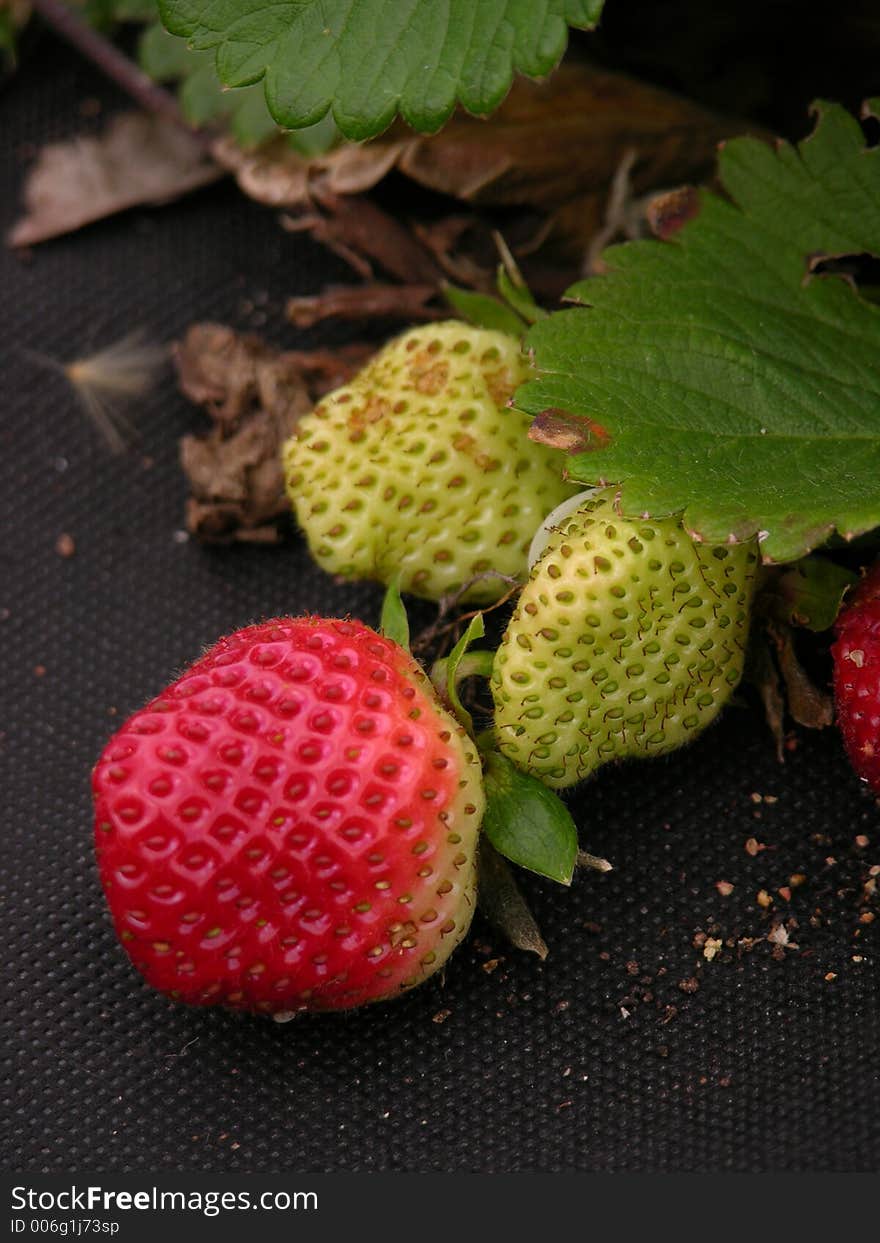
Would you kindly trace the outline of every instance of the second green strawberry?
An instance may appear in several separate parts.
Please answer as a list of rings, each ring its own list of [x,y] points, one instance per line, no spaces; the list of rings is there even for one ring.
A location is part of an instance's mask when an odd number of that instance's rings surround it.
[[[573,512],[562,510],[520,599],[495,658],[493,679],[498,747],[516,764],[556,788],[572,785],[609,760],[663,754],[696,737],[727,701],[742,675],[757,557],[755,542],[714,548],[693,542],[676,518],[626,521],[616,510],[613,490],[587,494]]]

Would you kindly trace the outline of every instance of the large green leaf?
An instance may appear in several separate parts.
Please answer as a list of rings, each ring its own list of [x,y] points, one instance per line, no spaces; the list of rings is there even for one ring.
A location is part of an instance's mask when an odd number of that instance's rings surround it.
[[[819,104],[817,129],[797,147],[738,138],[722,148],[718,171],[730,201],[710,193],[700,195],[696,216],[667,242],[641,241],[605,251],[610,274],[577,284],[569,295],[585,305],[553,314],[528,334],[541,377],[518,391],[516,404],[534,416],[550,410],[532,431],[536,439],[554,439],[575,452],[568,469],[583,483],[620,483],[623,513],[661,515],[683,511],[686,527],[700,538],[717,543],[759,535],[766,560],[791,560],[823,542],[834,529],[848,537],[880,525],[880,308],[863,299],[846,280],[812,272],[819,256],[880,254],[880,147],[866,149],[859,123],[837,104]]]
[[[551,71],[565,50],[568,25],[589,28],[598,20],[603,0],[411,0],[202,0],[160,0],[161,15],[169,30],[188,39],[195,49],[216,49],[218,77],[228,86],[244,86],[265,78],[266,96],[271,113],[282,127],[301,128],[319,121],[330,108],[343,135],[360,141],[380,133],[399,112],[417,131],[434,132],[448,119],[457,101],[474,114],[490,113],[504,98],[516,70],[537,78]]]
[[[196,127],[220,125],[228,129],[237,143],[248,148],[258,146],[280,133],[269,111],[262,86],[254,85],[236,90],[225,90],[217,77],[212,52],[192,50],[180,39],[171,35],[156,21],[141,34],[138,52],[140,67],[157,82],[177,82],[181,109],[187,120]],[[305,155],[322,153],[334,145],[339,136],[330,117],[314,126],[287,134],[291,147]],[[153,6],[155,16],[156,0],[148,0]]]

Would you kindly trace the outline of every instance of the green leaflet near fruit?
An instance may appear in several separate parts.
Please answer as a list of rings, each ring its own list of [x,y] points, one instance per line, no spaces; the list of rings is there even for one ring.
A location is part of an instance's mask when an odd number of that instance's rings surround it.
[[[506,576],[525,576],[530,538],[545,515],[574,490],[562,480],[562,454],[528,441],[529,418],[505,404],[529,373],[518,339],[451,320],[410,330],[387,345],[349,384],[328,395],[301,423],[283,450],[288,494],[315,560],[328,572],[348,578],[371,578],[387,583],[398,573],[400,589],[435,601],[490,570]],[[496,576],[473,583],[464,598],[484,604],[500,597],[508,586]]]
[[[710,548],[693,542],[675,517],[661,520],[622,519],[616,510],[613,490],[593,490],[575,511],[561,516],[522,593],[495,660],[493,674],[497,742],[503,754],[556,789],[572,785],[611,759],[662,754],[695,737],[718,714],[742,675],[757,557],[756,543]]]

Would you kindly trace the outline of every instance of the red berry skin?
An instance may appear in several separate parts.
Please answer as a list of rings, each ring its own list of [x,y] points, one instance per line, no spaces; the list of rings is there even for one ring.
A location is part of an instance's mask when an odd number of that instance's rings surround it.
[[[850,761],[858,776],[880,793],[880,561],[868,571],[853,593],[836,622],[836,640],[832,647],[834,696],[838,723]]]
[[[271,1013],[343,1009],[396,995],[435,973],[467,931],[474,908],[476,839],[484,805],[479,762],[472,742],[436,699],[429,681],[407,652],[358,622],[309,618],[271,620],[223,638],[163,693],[131,717],[108,743],[94,769],[95,835],[100,875],[118,935],[131,959],[150,984],[179,1001]]]

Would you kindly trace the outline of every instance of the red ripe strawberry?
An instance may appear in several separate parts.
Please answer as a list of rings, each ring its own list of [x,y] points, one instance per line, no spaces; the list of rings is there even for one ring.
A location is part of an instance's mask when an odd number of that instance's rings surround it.
[[[837,639],[832,648],[837,719],[850,760],[858,776],[880,792],[880,562],[876,562],[851,595],[836,624]]]
[[[181,1001],[276,1013],[346,1008],[397,994],[435,973],[467,931],[474,905],[475,845],[484,803],[479,762],[467,735],[438,702],[426,677],[403,649],[358,622],[307,618],[272,620],[225,637],[157,698],[130,718],[107,745],[93,773],[99,870],[118,933],[133,962],[152,985]]]

